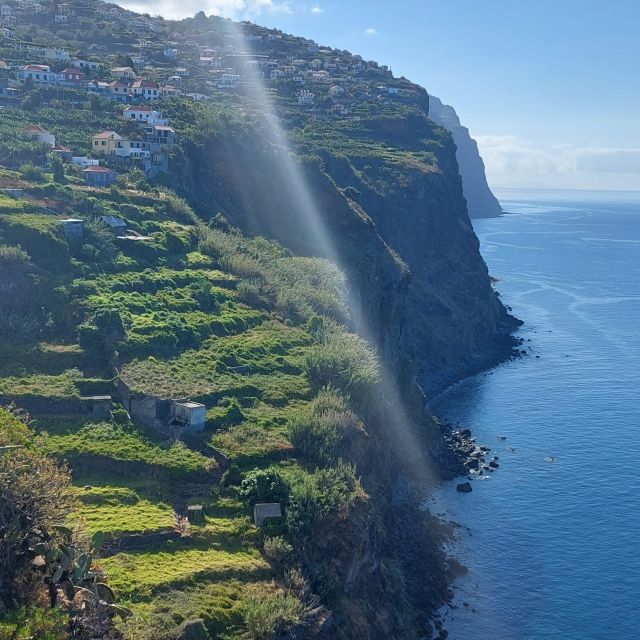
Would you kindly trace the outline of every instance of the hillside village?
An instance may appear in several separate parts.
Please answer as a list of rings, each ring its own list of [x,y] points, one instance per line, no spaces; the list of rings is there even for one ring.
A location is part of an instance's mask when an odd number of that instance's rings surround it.
[[[100,4],[95,10],[89,2],[81,0],[65,3],[23,0],[4,0],[0,22],[6,31],[0,50],[5,50],[5,96],[15,96],[28,77],[35,83],[80,88],[118,101],[135,103],[182,96],[198,101],[213,100],[218,95],[214,89],[242,94],[251,83],[259,82],[285,107],[296,105],[317,115],[355,118],[371,109],[381,110],[395,103],[425,102],[426,94],[423,89],[404,79],[396,79],[387,67],[346,52],[321,47],[313,41],[270,30],[248,23],[232,26],[231,22],[219,18],[214,32],[197,16],[186,25],[147,16],[140,17],[114,5]],[[62,38],[75,31],[79,47],[75,50],[64,45]],[[98,22],[91,25],[91,33],[101,32],[101,37],[93,38],[76,31],[87,27],[90,19]],[[25,27],[35,23],[39,28],[36,40]]]

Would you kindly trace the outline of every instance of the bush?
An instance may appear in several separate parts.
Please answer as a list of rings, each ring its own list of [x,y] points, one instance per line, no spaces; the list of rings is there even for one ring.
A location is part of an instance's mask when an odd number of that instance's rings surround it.
[[[285,594],[266,599],[260,598],[250,598],[244,604],[244,620],[250,637],[256,640],[274,640],[291,629],[295,624],[299,623],[303,612],[303,605],[294,595]]]
[[[290,440],[299,452],[312,462],[319,466],[329,466],[337,460],[340,448],[344,440],[359,429],[359,418],[348,409],[349,398],[331,387],[325,387],[302,413],[291,420],[289,428]]]
[[[247,474],[242,482],[240,489],[240,497],[244,502],[247,509],[251,509],[256,503],[263,503],[286,502],[289,491],[288,484],[278,471],[271,469],[264,470],[256,470]]]
[[[32,163],[29,162],[22,165],[19,170],[21,175],[24,180],[31,182],[42,183],[45,179],[45,175],[43,171]]]
[[[90,355],[100,356],[109,355],[115,347],[125,336],[125,332],[121,317],[117,310],[109,309],[104,309],[96,312],[90,322],[78,326],[78,337],[80,346]]]
[[[307,354],[305,361],[305,368],[312,386],[317,389],[328,386],[342,389],[358,402],[363,402],[373,387],[380,380],[380,373],[375,351],[363,338],[347,331],[344,327],[331,320],[323,325],[319,336],[321,343]]]
[[[332,513],[345,512],[353,503],[357,496],[362,490],[356,477],[354,467],[340,460],[335,466],[327,469],[320,469],[312,474],[301,472],[295,475],[290,482],[290,490],[286,516],[286,524],[290,534],[296,538],[310,535],[314,530],[319,522]]]
[[[265,538],[264,544],[264,552],[266,557],[281,570],[291,565],[293,559],[294,549],[283,537],[279,536]]]

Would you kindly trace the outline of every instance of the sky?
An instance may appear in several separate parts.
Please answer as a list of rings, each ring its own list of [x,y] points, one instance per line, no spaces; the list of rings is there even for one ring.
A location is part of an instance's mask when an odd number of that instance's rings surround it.
[[[640,0],[393,0],[202,0],[120,0],[121,6],[171,18],[190,16],[200,10],[230,18],[247,19],[315,40],[320,44],[348,50],[391,67],[396,75],[404,75],[453,106],[478,142],[492,187],[517,187],[640,190]]]

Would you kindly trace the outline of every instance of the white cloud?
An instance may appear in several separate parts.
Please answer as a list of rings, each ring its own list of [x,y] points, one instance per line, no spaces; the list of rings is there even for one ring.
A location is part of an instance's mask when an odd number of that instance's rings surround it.
[[[189,17],[200,11],[204,11],[208,15],[213,14],[236,19],[252,19],[264,13],[290,13],[292,9],[290,0],[120,0],[119,4],[125,8],[139,12],[162,16],[171,19]]]
[[[365,28],[364,34],[370,36],[377,35],[378,33],[377,29],[373,28],[374,27],[370,27],[366,29]]]
[[[310,12],[313,14],[320,14],[324,12],[324,9],[318,5],[314,5],[311,9]]]
[[[489,182],[496,186],[542,186],[572,188],[630,188],[637,188],[640,183],[640,148],[615,148],[596,146],[556,145],[542,147],[510,135],[481,135],[476,137],[480,151],[486,166]]]

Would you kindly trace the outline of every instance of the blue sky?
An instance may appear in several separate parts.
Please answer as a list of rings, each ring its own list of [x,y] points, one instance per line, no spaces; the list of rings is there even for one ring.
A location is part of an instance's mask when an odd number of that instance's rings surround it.
[[[192,15],[198,10],[256,22],[315,39],[319,43],[345,49],[390,66],[397,75],[405,75],[456,108],[462,120],[479,142],[492,186],[640,189],[640,0],[470,0],[317,0],[122,0],[121,5],[173,17]]]

